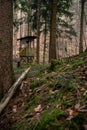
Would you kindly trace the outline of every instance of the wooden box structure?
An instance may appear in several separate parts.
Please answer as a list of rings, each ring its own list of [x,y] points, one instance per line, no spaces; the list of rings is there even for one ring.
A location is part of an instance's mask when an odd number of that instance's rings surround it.
[[[27,37],[23,37],[17,40],[20,40],[20,46],[19,50],[20,64],[22,62],[27,63],[31,63],[33,60],[35,56],[35,51],[34,40],[38,37],[34,36],[25,36]]]

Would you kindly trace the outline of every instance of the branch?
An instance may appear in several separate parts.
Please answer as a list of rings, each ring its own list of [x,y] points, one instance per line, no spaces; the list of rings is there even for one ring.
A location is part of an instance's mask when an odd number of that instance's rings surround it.
[[[1,113],[7,105],[10,100],[16,91],[18,87],[21,83],[22,81],[25,77],[29,71],[31,67],[30,67],[26,70],[24,70],[26,71],[22,73],[22,74],[18,79],[12,86],[9,90],[8,92],[2,100],[1,99],[0,106],[0,115]]]

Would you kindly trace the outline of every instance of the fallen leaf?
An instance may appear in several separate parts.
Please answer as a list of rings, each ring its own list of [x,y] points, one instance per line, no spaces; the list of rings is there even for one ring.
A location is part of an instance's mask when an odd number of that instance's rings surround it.
[[[78,112],[74,110],[73,111],[70,107],[68,110],[67,108],[67,111],[69,115],[67,119],[65,120],[70,120],[78,114]]]
[[[69,116],[66,120],[70,121],[73,117],[74,116]]]
[[[57,103],[56,108],[61,108],[61,106],[62,105],[58,104]]]
[[[84,92],[86,90],[84,88],[80,88],[82,89],[80,90]]]
[[[41,104],[39,105],[35,108],[34,109],[35,112],[40,112],[42,109]]]
[[[53,93],[52,89],[50,89],[49,92],[51,95]]]
[[[13,112],[16,113],[17,111],[17,106],[15,104],[13,107]]]
[[[63,99],[66,99],[66,96],[63,96]]]
[[[35,79],[38,81],[41,79],[38,77]]]
[[[69,116],[72,116],[73,112],[74,111],[70,108],[66,110],[68,112]]]
[[[79,110],[80,105],[78,102],[75,106],[76,111],[78,108]]]
[[[32,92],[32,89],[29,89],[29,92]]]

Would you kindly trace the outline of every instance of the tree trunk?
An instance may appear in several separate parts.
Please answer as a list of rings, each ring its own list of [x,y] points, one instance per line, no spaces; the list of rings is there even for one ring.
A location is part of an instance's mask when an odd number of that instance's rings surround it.
[[[44,43],[43,56],[43,65],[45,63],[45,59],[46,51],[46,35],[47,31],[46,33],[47,28],[46,23],[46,18],[45,21],[45,26],[44,39]]]
[[[79,48],[79,53],[83,52],[83,30],[84,18],[84,10],[85,0],[81,0],[81,13],[80,26],[80,35]]]
[[[39,55],[40,45],[39,41],[40,43],[40,0],[38,0],[37,7],[37,63],[39,63]]]
[[[50,27],[51,25],[50,32],[50,39],[49,52],[49,61],[50,63],[52,59],[56,59],[56,20],[57,6],[57,0],[52,0],[52,6],[51,19],[51,23]]]
[[[13,43],[12,39],[13,41],[13,21],[12,23],[13,19],[13,4],[12,0],[0,0],[0,93],[1,93],[5,94],[8,90],[11,87],[13,78],[12,79],[13,75],[13,65],[12,67],[13,62],[12,60],[13,56],[12,54],[13,48],[12,41]]]

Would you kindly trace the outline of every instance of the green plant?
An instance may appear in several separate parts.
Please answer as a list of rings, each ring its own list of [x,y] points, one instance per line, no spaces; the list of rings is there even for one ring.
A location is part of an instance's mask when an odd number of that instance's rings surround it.
[[[30,86],[32,88],[38,87],[47,81],[47,79],[43,77],[44,78],[42,78],[39,80],[37,80],[31,83]]]
[[[85,100],[87,100],[87,92],[84,97]]]
[[[58,129],[59,130],[63,130],[62,126],[61,125],[58,120],[59,119],[64,115],[64,112],[60,109],[56,109],[49,111],[50,110],[45,111],[39,121],[34,123],[33,126],[33,127],[36,126],[35,130],[50,130],[48,129],[53,130],[54,128],[54,130]]]
[[[77,87],[73,81],[70,81],[68,89],[71,91],[73,91],[77,90]]]
[[[36,96],[31,100],[29,100],[31,101],[27,100],[28,104],[27,103],[26,110],[27,110],[31,108],[33,107],[31,106],[33,106],[40,100],[40,96],[38,95]]]

